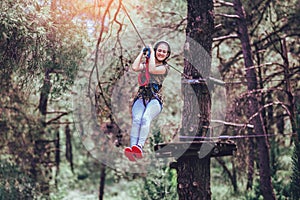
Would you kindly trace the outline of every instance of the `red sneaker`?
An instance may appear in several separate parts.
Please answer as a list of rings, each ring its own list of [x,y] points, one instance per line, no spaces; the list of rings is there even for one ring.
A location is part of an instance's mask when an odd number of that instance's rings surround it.
[[[135,158],[139,159],[143,158],[143,152],[141,147],[137,145],[133,145],[132,148],[133,156],[134,154]]]
[[[131,161],[133,162],[137,160],[135,159],[134,154],[131,148],[130,147],[126,147],[124,150],[124,153],[127,158]]]

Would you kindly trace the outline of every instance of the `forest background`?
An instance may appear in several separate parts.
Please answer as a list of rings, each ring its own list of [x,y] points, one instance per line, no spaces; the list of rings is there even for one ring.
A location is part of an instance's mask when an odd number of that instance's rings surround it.
[[[145,42],[154,44],[158,39],[168,40],[172,48],[172,55],[169,62],[183,72],[183,58],[188,1],[178,0],[166,0],[162,1],[72,0],[61,1],[55,0],[2,0],[0,9],[0,55],[0,88],[1,92],[0,107],[0,199],[173,199],[177,198],[176,171],[169,168],[170,159],[163,165],[156,166],[155,170],[144,170],[139,173],[131,173],[129,164],[124,159],[120,152],[129,143],[128,131],[130,127],[130,101],[136,90],[136,79],[129,69],[130,64],[144,46],[125,12],[125,6]],[[299,111],[300,107],[299,96],[299,40],[300,6],[299,1],[259,0],[261,1],[242,1],[245,11],[258,87],[255,93],[260,105],[259,114],[262,118],[266,133],[255,133],[259,135],[267,134],[273,188],[277,199],[300,199],[300,182]],[[212,199],[263,199],[260,189],[258,160],[256,143],[249,117],[246,72],[244,65],[241,43],[238,39],[237,18],[231,2],[215,1],[214,3],[215,31],[213,38],[212,65],[210,76],[219,80],[222,86],[214,86],[211,91],[214,95],[212,110],[215,116],[222,116],[222,126],[214,130],[215,136],[224,135],[232,136],[238,150],[233,157],[211,158],[211,185]],[[146,146],[146,153],[153,155],[153,146],[158,142],[177,142],[180,128],[183,100],[181,94],[181,75],[172,68],[164,85],[165,107],[159,118],[153,123],[149,141]],[[107,160],[116,160],[113,166]]]

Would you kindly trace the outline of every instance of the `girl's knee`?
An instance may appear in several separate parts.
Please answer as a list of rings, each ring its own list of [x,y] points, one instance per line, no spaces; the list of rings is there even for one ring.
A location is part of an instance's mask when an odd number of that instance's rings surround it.
[[[142,124],[142,118],[134,117],[132,120],[133,125],[134,124],[138,124],[138,125]]]
[[[141,125],[144,126],[149,126],[151,122],[151,118],[144,116],[141,120]]]

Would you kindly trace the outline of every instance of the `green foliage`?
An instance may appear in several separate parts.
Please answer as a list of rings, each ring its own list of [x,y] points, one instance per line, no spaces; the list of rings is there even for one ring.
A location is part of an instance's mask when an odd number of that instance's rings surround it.
[[[291,197],[293,200],[300,199],[300,155],[300,145],[295,143],[294,150],[292,158],[292,162],[293,166],[292,169],[293,173],[291,179],[291,183],[290,187]]]
[[[250,192],[247,192],[245,196],[245,200],[263,200],[263,195],[262,197],[260,190],[259,181],[257,178],[254,183],[253,188]]]
[[[84,41],[85,35],[80,24],[76,24],[71,21],[63,20],[58,17],[54,19],[47,7],[40,7],[36,1],[19,0],[17,1],[4,0],[0,9],[0,45],[6,48],[0,48],[0,58],[1,72],[0,70],[1,79],[9,83],[11,82],[12,74],[19,85],[31,85],[34,79],[39,79],[42,83],[44,70],[48,69],[53,75],[52,81],[53,87],[52,93],[53,97],[57,97],[67,90],[75,79],[78,66],[85,56],[84,47]]]
[[[149,172],[148,173],[146,177],[142,177],[142,184],[137,189],[138,193],[137,195],[138,199],[145,200],[171,200],[176,199],[178,198],[177,193],[177,181],[176,170],[166,167],[166,163],[159,163]],[[151,149],[154,149],[154,145],[160,143],[164,142],[161,134],[160,131],[153,131],[154,133],[152,137],[150,139],[150,143]]]
[[[297,138],[299,139],[294,140],[294,148],[292,158],[292,173],[293,171],[291,178],[290,189],[291,199],[296,200],[296,199],[300,199],[300,144],[299,140],[300,136],[300,104],[298,101],[297,108],[296,120],[297,128]]]
[[[35,195],[35,184],[34,180],[30,178],[27,174],[22,171],[16,166],[14,164],[10,163],[3,159],[4,160],[0,160],[0,200],[19,199],[34,199]]]
[[[45,131],[36,110],[45,72],[49,69],[51,84],[49,110],[67,111],[71,110],[69,92],[81,65],[85,73],[83,79],[87,81],[94,59],[84,60],[87,53],[94,57],[94,45],[90,48],[87,38],[87,23],[95,24],[93,35],[89,35],[91,41],[95,41],[99,33],[99,14],[103,13],[105,5],[92,7],[84,2],[84,8],[80,7],[83,1],[57,1],[58,7],[54,15],[50,8],[51,1],[25,0],[2,0],[0,4],[0,89],[1,93],[0,106],[0,139],[1,155],[10,156],[11,163],[0,161],[0,199],[31,199],[35,197],[35,181],[28,176],[32,164],[41,164],[39,159],[49,154],[42,154],[39,149],[46,146],[35,146],[37,140],[48,139],[53,141],[53,129],[60,125],[49,125]],[[299,47],[298,43],[299,21],[299,6],[296,0],[290,1],[273,1],[265,6],[265,1],[249,1],[244,3],[249,20],[249,29],[252,43],[258,46],[256,53],[262,58],[258,60],[254,54],[256,64],[263,64],[269,62],[282,63],[281,57],[275,49],[280,47],[278,37],[286,37],[290,55],[290,66],[298,66]],[[176,50],[170,64],[176,62],[178,69],[182,70],[182,50],[184,38],[186,10],[186,1],[181,0],[155,1],[142,2],[135,0],[128,2],[123,1],[146,42],[152,43],[161,38],[170,39],[172,48]],[[115,1],[110,11],[108,31],[104,33],[101,43],[101,61],[98,67],[102,82],[109,83],[103,87],[107,96],[111,95],[113,86],[133,60],[141,45],[140,41],[122,10],[113,18],[119,1]],[[105,190],[105,199],[136,199],[177,199],[176,172],[164,166],[158,166],[156,171],[149,172],[146,176],[126,173],[117,169],[108,169]],[[97,198],[100,174],[99,165],[86,151],[78,137],[74,141],[74,159],[75,169],[72,173],[65,159],[61,159],[60,170],[56,178],[57,189],[51,188],[51,199],[74,198]],[[292,160],[293,168],[288,164],[289,149],[283,140],[271,141],[271,160],[273,185],[278,199],[291,198],[295,199],[300,198],[300,176],[299,172],[300,145],[295,143]],[[165,106],[159,120],[153,123],[153,127],[158,127],[150,140],[150,149],[156,143],[173,140],[180,124],[181,105],[180,76],[177,72],[171,71],[165,83]],[[245,191],[247,150],[245,143],[238,141],[246,149],[238,149],[240,156],[236,162],[239,184],[239,193],[235,195],[227,177],[219,165],[213,165],[211,185],[214,199],[241,199],[255,200],[262,199],[257,175],[252,191]],[[240,43],[232,39],[215,43],[213,54],[213,76],[221,72],[225,82],[245,81]],[[273,99],[279,99],[280,94],[274,88],[284,88],[284,81],[271,81],[283,78],[282,66],[274,64],[266,67],[261,65],[264,89],[271,93]],[[245,105],[236,103],[233,99],[241,99],[245,90],[245,84],[228,84],[228,101],[235,107],[239,107],[242,111],[227,118],[230,122],[247,123]],[[222,24],[222,30],[216,30],[215,37],[228,35],[236,32],[236,20],[232,18],[228,19],[216,15],[216,24]],[[215,14],[233,14],[230,7],[219,7],[215,9]],[[129,119],[128,104],[122,106],[126,112],[119,114],[120,118]],[[149,28],[165,29],[161,33],[147,32]],[[298,82],[292,81],[292,91],[299,91]],[[279,134],[274,121],[270,133]],[[299,76],[299,70],[290,69],[295,79]],[[124,93],[130,93],[136,83],[132,82],[132,88],[125,88]],[[48,169],[53,169],[53,163],[42,165]],[[122,23],[122,32],[117,34],[119,26],[118,22]],[[274,109],[273,118],[277,117],[278,109]],[[47,145],[49,152],[53,151],[53,145]],[[291,177],[291,182],[288,186],[286,177]],[[63,154],[66,150],[61,146],[59,150]],[[241,132],[233,129],[233,135]],[[285,120],[287,115],[281,110]],[[72,120],[71,116],[62,119]],[[287,104],[286,97],[282,102]],[[268,34],[273,35],[266,40]],[[89,66],[84,64],[90,60]],[[290,129],[287,123],[285,129]]]
[[[286,155],[290,155],[291,153],[290,149],[286,149],[282,148],[278,144],[280,140],[277,140],[273,137],[271,140],[271,149],[270,147],[271,155],[270,153],[271,161],[271,173],[272,181],[275,192],[277,199],[285,199],[289,197],[290,197],[289,190],[289,181],[285,178],[283,177],[287,177],[290,175],[289,170],[287,170],[290,166],[290,158]]]
[[[20,0],[14,1],[5,0],[0,2],[2,5],[0,9],[0,43],[3,48],[0,49],[0,63],[1,67],[0,72],[2,83],[3,85],[4,79],[8,85],[10,84],[12,77],[12,73],[18,70],[22,71],[23,75],[28,75],[31,73],[24,73],[23,69],[27,68],[27,64],[29,64],[28,71],[32,73],[36,71],[37,64],[41,58],[40,53],[34,50],[41,48],[39,45],[43,45],[41,38],[45,37],[45,30],[38,25],[38,21],[34,19],[34,7],[29,4],[26,6],[28,2]],[[39,44],[37,48],[34,48],[35,44]],[[4,89],[3,87],[0,89]],[[34,54],[34,60],[33,57]]]
[[[156,167],[158,168],[154,171],[150,172],[147,176],[147,177],[142,178],[143,182],[141,187],[137,188],[138,192],[138,199],[145,200],[171,200],[176,199],[178,198],[176,188],[177,190],[176,171],[171,169],[167,167]]]
[[[42,117],[36,113],[36,109],[38,102],[36,97],[39,92],[45,93],[54,99],[62,96],[72,85],[77,74],[78,68],[86,54],[84,50],[85,48],[84,39],[86,34],[82,31],[79,23],[75,24],[72,20],[62,20],[64,16],[51,14],[48,4],[41,5],[41,1],[16,0],[18,1],[2,0],[0,10],[0,43],[2,48],[0,50],[0,89],[1,93],[0,108],[1,113],[0,124],[1,135],[0,140],[1,150],[1,154],[9,155],[14,164],[20,166],[20,170],[26,171],[40,186],[37,190],[44,188],[48,193],[48,183],[52,176],[51,172],[52,168],[55,164],[54,153],[54,146],[55,136],[51,130],[58,127],[51,127],[49,122],[47,129]],[[49,107],[61,109],[52,102],[49,102],[47,110],[51,110]],[[51,83],[40,89],[45,80]],[[45,74],[50,75],[45,78]],[[48,90],[43,91],[44,88]]]

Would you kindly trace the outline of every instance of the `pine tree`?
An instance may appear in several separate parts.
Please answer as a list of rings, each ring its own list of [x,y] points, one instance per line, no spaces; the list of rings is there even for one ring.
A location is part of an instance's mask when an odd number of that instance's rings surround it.
[[[300,112],[299,105],[298,103],[297,108],[297,114],[296,118],[297,130],[296,128],[297,134],[296,136],[294,150],[292,158],[292,168],[293,172],[291,178],[291,189],[290,187],[291,193],[291,197],[293,200],[300,199],[300,142],[299,144],[300,130],[299,125],[300,119],[299,110]]]

